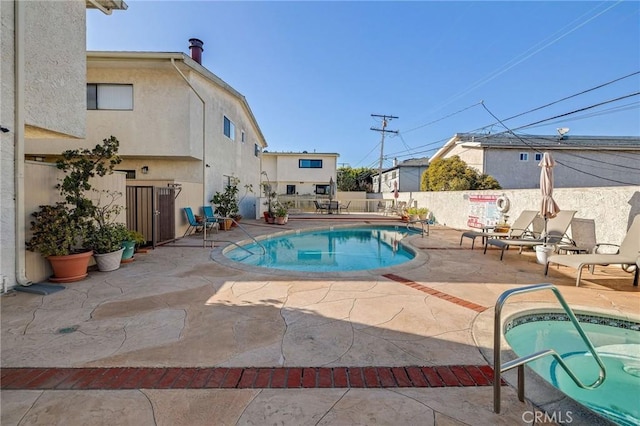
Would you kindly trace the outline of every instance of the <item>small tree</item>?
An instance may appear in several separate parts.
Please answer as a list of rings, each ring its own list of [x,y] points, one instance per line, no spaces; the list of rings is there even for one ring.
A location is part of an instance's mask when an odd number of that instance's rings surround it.
[[[431,162],[428,168],[423,174],[421,178],[421,190],[426,191],[450,191],[467,190],[490,189],[501,189],[500,185],[493,177],[486,175],[481,175],[474,169],[469,166],[457,156],[453,156],[445,159],[438,159]]]

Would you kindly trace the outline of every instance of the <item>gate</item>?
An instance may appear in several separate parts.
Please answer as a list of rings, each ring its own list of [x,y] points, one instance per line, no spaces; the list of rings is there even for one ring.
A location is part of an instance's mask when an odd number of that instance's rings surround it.
[[[135,230],[141,233],[145,238],[154,248],[155,246],[175,239],[175,189],[171,188],[147,186],[127,186],[126,191],[126,203],[127,207],[126,214],[126,220],[128,229]]]

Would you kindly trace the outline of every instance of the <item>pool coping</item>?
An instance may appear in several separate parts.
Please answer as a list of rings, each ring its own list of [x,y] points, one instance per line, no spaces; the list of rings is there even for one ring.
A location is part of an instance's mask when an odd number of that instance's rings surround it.
[[[241,245],[253,243],[252,238],[246,238],[235,243],[214,247],[210,253],[211,260],[226,267],[247,272],[272,275],[298,277],[302,276],[313,279],[332,277],[339,278],[370,278],[374,276],[378,277],[387,274],[400,273],[409,269],[414,269],[425,265],[430,257],[426,252],[411,244],[412,240],[416,238],[425,238],[419,233],[403,238],[399,243],[414,255],[413,259],[398,265],[380,268],[351,271],[337,271],[315,272],[289,270],[254,266],[235,261],[227,257],[224,253]],[[321,231],[338,228],[348,229],[366,226],[370,227],[387,228],[391,227],[405,228],[401,225],[355,223],[353,224],[340,224],[308,227],[303,230],[307,232]],[[300,230],[280,230],[271,233],[255,236],[255,240],[260,241],[290,234],[296,234]]]

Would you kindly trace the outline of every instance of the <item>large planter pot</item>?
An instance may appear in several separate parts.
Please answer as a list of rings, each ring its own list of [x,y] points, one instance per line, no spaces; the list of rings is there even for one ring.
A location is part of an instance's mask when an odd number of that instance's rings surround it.
[[[94,254],[94,257],[99,270],[104,272],[111,271],[118,269],[120,265],[124,248],[121,248],[120,250],[109,253],[101,254]]]
[[[232,223],[233,223],[231,219],[224,219],[219,222],[220,224],[220,229],[227,231],[228,230],[232,227]]]
[[[93,252],[90,251],[80,253],[62,256],[49,256],[47,257],[52,267],[54,274],[53,276],[49,278],[49,281],[59,283],[68,283],[82,280],[88,275],[87,271],[89,262]]]
[[[535,246],[536,256],[537,261],[539,264],[546,265],[548,256],[554,251],[554,247],[553,246],[549,246],[539,245],[540,246]]]
[[[277,216],[279,217],[275,217],[275,223],[279,225],[284,225],[286,222],[286,217],[282,216]]]
[[[123,249],[122,256],[121,260],[127,260],[133,258],[135,250],[135,241],[123,241],[122,246],[124,250]]]

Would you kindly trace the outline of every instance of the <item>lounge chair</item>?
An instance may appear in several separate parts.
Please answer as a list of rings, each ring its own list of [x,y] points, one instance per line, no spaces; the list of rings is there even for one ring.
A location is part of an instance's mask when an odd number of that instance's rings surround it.
[[[598,246],[596,239],[595,221],[591,219],[573,218],[571,225],[571,238],[568,242],[568,244],[561,244],[556,247],[558,254],[572,253],[576,254],[583,253],[591,253],[597,250]]]
[[[553,255],[548,258],[545,268],[545,275],[548,275],[549,265],[552,263],[577,269],[576,287],[580,284],[582,269],[584,265],[602,265],[604,266],[612,264],[627,265],[636,265],[636,271],[634,279],[634,286],[638,286],[638,278],[637,280],[640,251],[640,215],[636,215],[631,226],[628,230],[626,235],[619,247],[618,253],[612,254],[599,253],[566,255]]]
[[[538,211],[530,210],[524,210],[515,220],[508,232],[500,232],[490,231],[493,227],[485,227],[486,232],[480,231],[466,231],[462,233],[460,240],[460,245],[462,245],[463,238],[468,238],[472,239],[472,244],[471,249],[475,248],[474,247],[476,237],[481,237],[484,245],[487,238],[511,238],[513,239],[522,238],[528,230],[534,219],[538,215]]]
[[[339,206],[339,211],[341,214],[344,210],[345,211],[349,212],[349,207],[351,203],[351,201],[347,201],[349,202],[345,205],[341,204]]]
[[[187,216],[188,224],[189,225],[183,236],[183,238],[189,235],[195,231],[197,232],[203,229],[206,224],[205,224],[204,220],[197,220],[191,208],[189,207],[182,208]]]
[[[489,245],[497,247],[501,249],[501,255],[500,260],[502,260],[504,255],[504,251],[510,247],[515,246],[519,247],[520,254],[524,247],[532,247],[544,244],[555,246],[568,239],[566,233],[576,212],[572,210],[561,210],[556,217],[548,220],[546,225],[547,231],[546,237],[539,232],[539,229],[534,229],[534,238],[529,238],[511,239],[507,238],[503,239],[487,239],[484,251],[485,255]],[[534,223],[544,220],[539,218]]]

